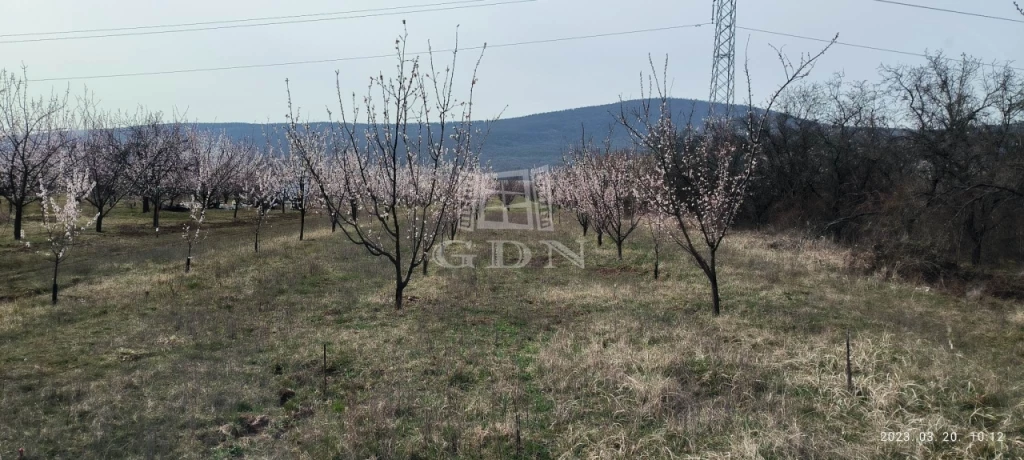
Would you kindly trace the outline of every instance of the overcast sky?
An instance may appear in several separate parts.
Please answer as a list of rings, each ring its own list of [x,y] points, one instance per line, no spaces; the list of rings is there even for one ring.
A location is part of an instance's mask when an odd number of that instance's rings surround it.
[[[429,39],[436,49],[453,46],[457,24],[461,46],[492,45],[709,22],[711,10],[710,0],[539,0],[522,3],[271,26],[118,37],[0,44],[0,67],[12,70],[26,64],[30,80],[370,56],[390,53],[406,18],[412,51],[424,50]],[[708,98],[713,26],[692,28],[491,49],[486,52],[480,70],[475,113],[488,119],[505,109],[503,118],[612,102],[639,96],[639,73],[647,68],[648,53],[660,62],[668,54],[673,97]],[[291,80],[295,103],[314,119],[326,119],[325,106],[336,107],[334,70],[340,70],[342,91],[363,93],[369,76],[393,70],[394,60],[369,59],[341,62],[147,76],[34,82],[33,92],[70,87],[77,94],[87,85],[108,109],[132,109],[140,104],[159,111],[186,110],[190,120],[250,122],[282,121],[286,110],[285,77]],[[840,41],[918,53],[941,50],[952,55],[967,53],[992,61],[1015,61],[1015,67],[1024,67],[1024,24],[950,14],[864,0],[738,0],[739,26],[823,38],[840,33]],[[140,1],[118,0],[0,0],[0,42],[53,36],[9,36],[13,34],[187,23],[436,4],[447,0],[295,0],[288,2],[264,0],[210,0]],[[756,101],[766,96],[783,77],[770,45],[781,46],[792,56],[821,49],[822,43],[739,30],[737,65],[741,65],[747,48]],[[835,72],[845,72],[848,78],[877,80],[879,64],[922,63],[921,58],[837,45],[820,61],[811,78],[825,80]],[[1009,0],[905,0],[914,3],[1023,20]],[[462,54],[461,69],[468,72],[478,51]],[[738,94],[746,95],[741,68],[737,68]],[[509,0],[488,0],[451,6],[472,6]]]

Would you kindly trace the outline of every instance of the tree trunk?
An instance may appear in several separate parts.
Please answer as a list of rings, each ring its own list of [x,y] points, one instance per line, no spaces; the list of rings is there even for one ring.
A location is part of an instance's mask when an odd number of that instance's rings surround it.
[[[58,299],[58,286],[57,281],[59,262],[55,262],[54,269],[52,287],[52,292],[51,296],[52,304],[56,306]]]
[[[599,230],[598,229],[597,236],[597,243],[600,248],[603,244],[603,232]]]
[[[353,221],[357,220],[358,212],[357,205],[355,201],[354,200],[350,200],[350,211],[352,218]]]
[[[304,236],[304,228],[306,209],[305,211],[304,203],[302,207],[300,210],[300,231],[299,240],[303,242]]]
[[[659,279],[660,271],[659,272],[660,266],[660,248],[659,243],[656,238],[654,241],[654,253],[655,257],[654,264],[654,279],[657,280]]]
[[[621,241],[615,240],[617,249],[618,260],[622,261],[622,248],[623,242]]]
[[[142,196],[142,213],[146,213],[150,212],[150,202],[149,197],[144,196],[143,198]]]
[[[161,206],[159,201],[154,201],[153,206],[153,217],[152,222],[153,228],[159,229],[160,224],[159,220],[160,216],[160,210]]]
[[[396,283],[395,296],[395,307],[396,311],[400,311],[402,309],[403,299],[403,295],[405,284],[400,282]]]
[[[254,248],[254,252],[258,253],[259,251],[259,232],[257,231],[255,235]]]
[[[971,254],[971,261],[972,265],[976,266],[980,265],[982,256],[982,238],[978,238],[974,243]]]
[[[102,233],[103,214],[101,211],[97,216],[95,229],[97,233]]]
[[[237,216],[240,204],[238,199],[236,199],[234,205],[233,219],[237,220]]]
[[[192,257],[189,255],[186,259],[185,269],[185,273],[189,273],[190,272],[191,264]]]
[[[332,228],[332,232],[333,234],[336,230],[337,224],[337,218],[335,213],[332,213],[331,216]]]
[[[428,265],[429,259],[425,257],[423,261],[422,270],[423,277],[428,275]]]
[[[982,245],[984,234],[984,228],[980,231],[977,229],[976,224],[977,219],[975,211],[972,209],[964,224],[967,235],[972,243],[971,260],[972,265],[976,266],[980,264],[982,252]]]
[[[21,240],[23,212],[24,212],[24,205],[15,205],[14,214],[15,212],[14,224],[13,228],[15,240]]]
[[[716,271],[714,267],[712,267],[712,274],[709,275],[709,279],[711,287],[712,293],[713,312],[713,316],[720,316],[720,297]]]

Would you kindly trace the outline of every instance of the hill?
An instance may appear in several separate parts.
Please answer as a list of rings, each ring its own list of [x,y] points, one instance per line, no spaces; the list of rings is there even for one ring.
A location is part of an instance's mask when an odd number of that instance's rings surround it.
[[[561,163],[562,149],[574,142],[578,142],[583,134],[597,142],[604,141],[612,127],[612,144],[618,147],[630,145],[628,133],[617,124],[615,117],[624,108],[628,113],[640,106],[641,100],[631,100],[626,102],[563,110],[495,121],[487,127],[488,133],[480,159],[498,171]],[[283,128],[284,124],[271,124],[267,130],[263,125],[242,123],[200,123],[198,127],[214,132],[222,132],[234,139],[249,137],[258,139],[262,142],[264,131],[273,132],[275,128]],[[672,114],[682,120],[691,119],[699,121],[706,117],[711,106],[708,102],[686,99],[670,99]],[[312,123],[319,128],[326,128],[327,123]]]

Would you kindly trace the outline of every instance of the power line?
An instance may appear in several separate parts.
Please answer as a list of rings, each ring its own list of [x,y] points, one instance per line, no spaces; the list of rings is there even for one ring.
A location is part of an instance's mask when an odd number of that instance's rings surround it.
[[[163,75],[245,69],[289,66],[365,60],[393,57],[393,53],[386,54],[288,62],[185,69],[114,74],[62,77],[55,77],[29,80],[35,82],[81,80]],[[700,23],[696,24],[682,25],[595,34],[517,42],[491,45],[487,45],[488,48],[498,48],[550,43],[635,34],[700,27],[713,23]],[[836,45],[904,55],[923,58],[928,58],[926,54],[884,48],[837,41]],[[833,40],[740,26],[736,29],[824,43],[829,43]],[[459,48],[463,51],[483,49],[483,46]],[[412,56],[429,54],[425,51],[406,54]],[[455,51],[454,49],[434,50],[438,53]],[[1024,68],[1014,67],[1008,68],[1024,72]],[[995,64],[983,64],[994,67],[1002,67]]]
[[[1009,18],[961,11],[922,5],[901,2],[889,0],[872,0],[876,2],[891,4],[909,7],[929,10],[956,14],[975,17],[1020,23],[1024,23],[1024,20],[1013,19]]]
[[[738,26],[738,29],[767,34],[787,37],[807,40],[825,43],[831,43],[832,39],[825,39],[772,31],[748,27]],[[918,57],[926,57],[926,55],[919,53],[909,52],[858,44],[836,41],[836,45],[866,49],[900,54]]]
[[[280,16],[273,16],[237,19],[184,23],[156,25],[133,26],[106,28],[86,29],[59,31],[18,33],[10,34],[0,34],[0,38],[40,35],[58,35],[136,30],[185,27],[248,22],[330,16],[378,11],[385,11],[403,9],[428,7],[481,2],[486,0],[462,0],[437,3],[410,5],[345,11],[327,12]]]
[[[52,37],[23,39],[0,41],[0,44],[57,41],[100,38],[164,34],[213,30],[246,28],[288,24],[318,22],[355,19],[373,17],[398,15],[415,13],[445,11],[525,3],[535,2],[538,0],[508,0],[485,4],[452,6],[437,8],[427,8],[415,10],[382,12],[350,16],[288,20],[250,24],[238,24],[215,26],[209,26],[167,30],[146,31],[108,34],[62,37]]]
[[[707,23],[702,23],[661,27],[659,28],[639,29],[627,31],[615,32],[578,36],[536,40],[493,45],[485,45],[489,48],[496,48],[536,44],[559,42],[585,39],[627,35],[663,31],[690,28],[698,28],[705,25],[713,24],[709,22]],[[465,49],[479,49],[484,48],[479,46]]]
[[[181,69],[162,71],[83,76],[36,79],[29,81],[36,82],[95,79],[160,75],[231,70],[299,65],[365,60],[394,57],[394,53],[385,54],[317,60],[298,61],[264,64],[257,64],[204,68]],[[484,45],[488,48],[498,48],[569,41],[596,38],[627,35],[690,28],[695,28],[711,24],[709,23],[682,25],[597,34],[526,41],[492,45]],[[478,50],[485,46],[475,46],[471,47],[459,48],[459,51]],[[412,56],[429,54],[426,51],[405,54]],[[445,49],[433,51],[436,53],[452,52],[456,49]]]
[[[865,45],[836,41],[836,45],[891,53],[917,57],[928,58],[927,54],[904,51]],[[800,39],[824,43],[829,43],[833,40],[772,31],[761,29],[737,26],[738,29],[761,33]],[[1007,68],[1024,72],[1024,68],[1014,67],[1006,65]],[[1003,67],[1005,66],[994,64],[982,64],[991,67]],[[945,60],[954,61],[957,59],[949,58]]]

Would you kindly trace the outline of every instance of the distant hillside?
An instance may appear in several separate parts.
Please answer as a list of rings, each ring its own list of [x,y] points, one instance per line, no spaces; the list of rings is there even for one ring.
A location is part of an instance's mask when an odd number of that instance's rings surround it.
[[[597,143],[606,139],[611,126],[613,146],[625,146],[630,144],[629,136],[617,123],[615,117],[624,108],[618,103],[579,108],[499,120],[491,124],[481,157],[482,162],[489,163],[495,170],[506,170],[560,163],[562,153],[565,147],[580,140],[582,130]],[[200,128],[215,132],[222,132],[232,138],[252,137],[262,142],[264,127],[257,124],[235,123],[200,123]],[[707,116],[710,106],[708,102],[673,98],[670,102],[673,115],[679,120],[693,119],[696,124]],[[623,103],[627,113],[641,105],[636,100]],[[326,123],[316,123],[317,127],[326,128]],[[270,127],[283,127],[282,123]]]

